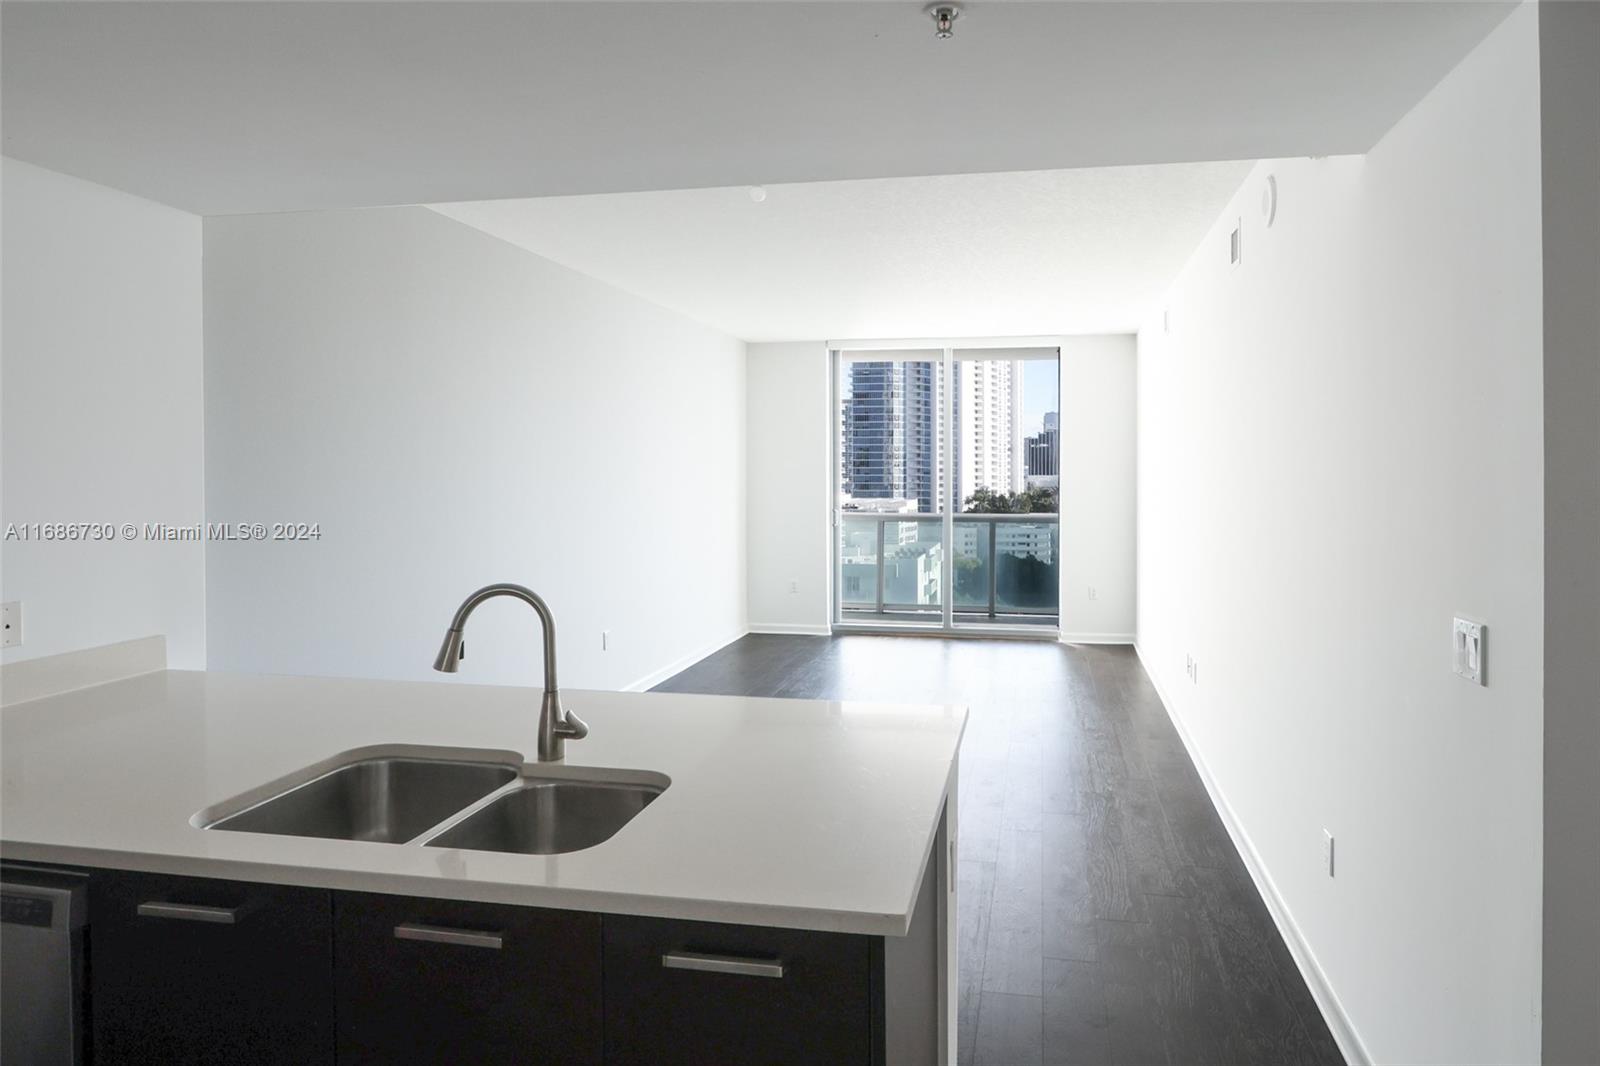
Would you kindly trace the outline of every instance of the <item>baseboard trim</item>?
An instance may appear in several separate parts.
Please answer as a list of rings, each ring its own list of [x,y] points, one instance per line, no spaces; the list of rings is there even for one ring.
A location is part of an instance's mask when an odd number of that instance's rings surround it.
[[[1059,635],[1059,642],[1067,644],[1135,645],[1135,634],[1129,633],[1068,633],[1064,632]]]
[[[1325,1020],[1337,1045],[1350,1066],[1371,1066],[1372,1059],[1309,944],[1299,928],[1252,842],[1207,766],[1168,694],[1136,639],[1133,646],[1226,829]]]
[[[683,657],[624,686],[620,691],[631,692],[643,692],[739,639],[749,632],[749,628],[740,628],[731,635],[713,642],[699,650]]]
[[[803,635],[830,636],[833,628],[827,624],[815,625],[809,624],[751,623],[747,631],[752,634],[787,635]]]

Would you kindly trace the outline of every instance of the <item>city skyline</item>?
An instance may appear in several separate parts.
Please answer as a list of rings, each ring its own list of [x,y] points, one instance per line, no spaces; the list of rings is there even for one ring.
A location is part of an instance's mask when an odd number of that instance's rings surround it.
[[[950,451],[954,469],[945,470],[943,413],[946,405],[943,364],[929,360],[866,360],[849,362],[840,380],[838,489],[842,506],[851,509],[933,514],[948,490],[953,510],[962,511],[966,500],[980,489],[1003,494],[1056,485],[1059,440],[1058,363],[1053,360],[957,359],[949,402],[954,441]]]

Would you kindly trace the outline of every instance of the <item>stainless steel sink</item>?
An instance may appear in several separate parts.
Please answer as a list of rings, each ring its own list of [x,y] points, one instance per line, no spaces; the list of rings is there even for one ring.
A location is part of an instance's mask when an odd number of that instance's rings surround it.
[[[514,765],[407,756],[361,757],[215,820],[207,820],[203,811],[200,824],[207,829],[395,843],[409,842],[517,778]]]
[[[601,780],[560,777],[531,777],[425,843],[429,846],[528,854],[552,854],[574,852],[607,841],[666,789],[666,779],[655,775],[636,775],[634,780]],[[657,778],[653,782],[641,779],[647,776]]]
[[[392,744],[353,749],[195,813],[190,824],[205,829],[530,854],[553,854],[585,849],[609,839],[671,785],[670,777],[653,772],[544,763],[524,764],[518,752]]]

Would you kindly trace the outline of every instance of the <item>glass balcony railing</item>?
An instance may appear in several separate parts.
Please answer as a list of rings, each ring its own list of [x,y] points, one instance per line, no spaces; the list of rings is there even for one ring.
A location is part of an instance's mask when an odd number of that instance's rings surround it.
[[[895,516],[847,516],[843,517],[840,563],[840,602],[844,612],[922,616],[936,620],[942,617],[944,553],[941,518]]]
[[[1053,514],[964,514],[954,514],[950,565],[952,621],[959,625],[1057,625],[1059,605],[1059,518]],[[848,514],[840,517],[839,600],[842,615],[846,620],[941,622],[946,598],[945,552],[942,518],[934,516]]]
[[[1054,624],[1058,623],[1060,571],[1059,516],[1050,514],[960,514],[953,515],[954,616],[957,623]]]

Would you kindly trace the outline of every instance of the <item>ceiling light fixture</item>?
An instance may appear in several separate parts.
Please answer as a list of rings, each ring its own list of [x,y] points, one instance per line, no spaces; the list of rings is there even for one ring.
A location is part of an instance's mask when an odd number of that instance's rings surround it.
[[[752,202],[757,203],[763,203],[767,198],[768,192],[763,186],[755,185],[748,188],[748,195]]]
[[[935,35],[937,39],[945,40],[953,37],[953,24],[960,15],[962,10],[959,4],[951,2],[939,2],[928,5],[923,11],[932,18],[935,24]]]

